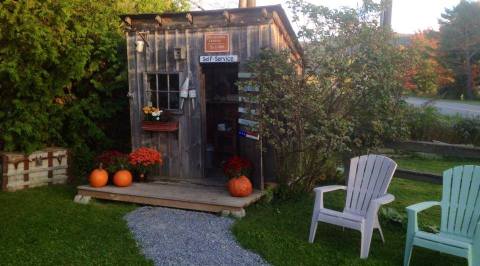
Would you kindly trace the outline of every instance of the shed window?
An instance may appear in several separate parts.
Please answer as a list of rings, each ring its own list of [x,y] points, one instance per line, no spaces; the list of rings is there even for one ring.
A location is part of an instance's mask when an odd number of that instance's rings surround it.
[[[150,92],[150,98],[152,105],[162,110],[175,110],[179,109],[179,74],[172,74],[152,73],[148,73],[147,76]]]

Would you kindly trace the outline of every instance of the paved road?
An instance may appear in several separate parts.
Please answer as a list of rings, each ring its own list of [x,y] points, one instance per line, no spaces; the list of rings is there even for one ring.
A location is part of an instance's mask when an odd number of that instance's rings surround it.
[[[465,103],[457,102],[442,100],[436,100],[428,104],[436,107],[440,113],[447,115],[455,115],[457,114],[464,117],[469,117],[480,116],[480,104],[478,105]],[[420,106],[426,103],[428,99],[412,97],[409,97],[405,100],[409,103],[415,106]]]

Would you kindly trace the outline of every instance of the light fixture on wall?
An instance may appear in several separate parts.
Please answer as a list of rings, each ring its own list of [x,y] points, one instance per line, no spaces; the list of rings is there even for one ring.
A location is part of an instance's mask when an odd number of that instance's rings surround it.
[[[148,32],[138,32],[138,34],[141,38],[141,40],[137,40],[135,43],[136,47],[136,51],[139,53],[143,52],[144,50],[144,48],[145,44],[148,48],[149,46],[149,44],[146,39],[146,36],[148,36]]]
[[[136,47],[136,51],[139,53],[143,52],[144,48],[144,41],[142,40],[137,41],[135,43]]]

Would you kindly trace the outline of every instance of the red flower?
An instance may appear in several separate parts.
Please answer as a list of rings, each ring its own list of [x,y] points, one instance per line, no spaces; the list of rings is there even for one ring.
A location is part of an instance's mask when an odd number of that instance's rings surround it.
[[[118,160],[125,159],[123,160],[127,160],[128,156],[128,155],[116,150],[107,150],[109,151],[105,151],[97,157],[97,161],[103,164],[103,167],[107,168]]]
[[[138,149],[129,154],[129,163],[134,166],[146,166],[144,167],[150,166],[154,164],[162,164],[163,162],[161,156],[161,155],[157,150],[145,147],[142,147]]]
[[[233,156],[226,161],[223,166],[223,170],[226,176],[231,177],[229,178],[236,177],[243,175],[249,175],[253,167],[253,164],[248,160],[239,156]]]

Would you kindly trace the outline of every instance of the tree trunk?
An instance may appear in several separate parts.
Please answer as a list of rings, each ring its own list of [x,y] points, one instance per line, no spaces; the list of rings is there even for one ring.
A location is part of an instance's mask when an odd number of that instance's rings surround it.
[[[470,59],[470,57],[467,53],[466,56],[465,60],[466,60],[465,66],[465,70],[467,77],[467,82],[466,86],[465,97],[468,99],[472,99],[474,98],[473,89],[473,82],[472,67]]]

